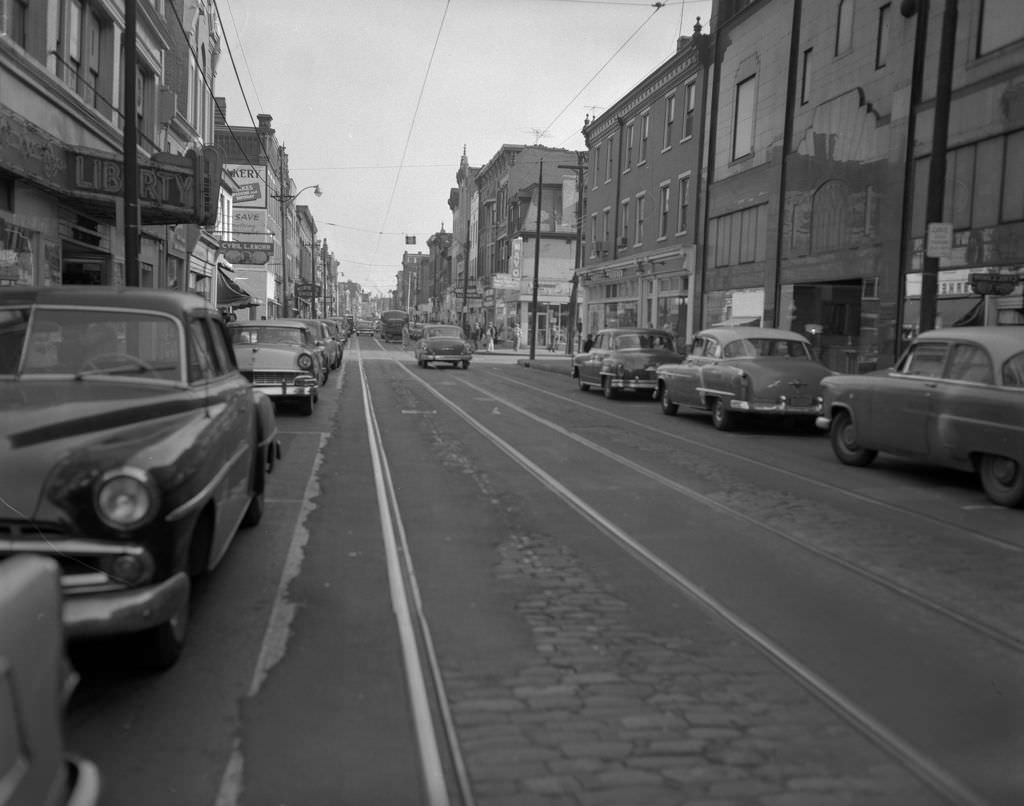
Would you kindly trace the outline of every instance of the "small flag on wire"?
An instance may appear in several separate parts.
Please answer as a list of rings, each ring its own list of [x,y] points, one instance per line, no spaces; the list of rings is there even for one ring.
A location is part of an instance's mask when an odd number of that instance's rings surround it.
[[[405,235],[405,244],[412,245],[416,244],[416,235]]]

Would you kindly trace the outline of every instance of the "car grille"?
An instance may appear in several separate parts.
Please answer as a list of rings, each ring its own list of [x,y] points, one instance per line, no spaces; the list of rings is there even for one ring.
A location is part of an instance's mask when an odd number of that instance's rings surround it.
[[[298,373],[292,372],[282,372],[251,371],[242,373],[254,386],[278,386],[284,384],[292,384],[295,378]]]
[[[38,554],[51,557],[58,563],[65,593],[74,593],[78,588],[110,585],[111,581],[104,572],[97,567],[98,558],[104,554],[119,554],[116,546],[105,552],[97,544],[86,550],[76,552],[75,548],[83,545],[76,537],[57,525],[7,521],[0,523],[0,559],[26,553]]]

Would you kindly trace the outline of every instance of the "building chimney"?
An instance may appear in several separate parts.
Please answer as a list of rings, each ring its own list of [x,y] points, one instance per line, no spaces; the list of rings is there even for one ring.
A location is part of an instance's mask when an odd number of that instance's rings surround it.
[[[272,119],[272,115],[264,113],[257,114],[258,126],[258,130],[261,135],[265,134],[274,135],[275,131],[270,125]]]

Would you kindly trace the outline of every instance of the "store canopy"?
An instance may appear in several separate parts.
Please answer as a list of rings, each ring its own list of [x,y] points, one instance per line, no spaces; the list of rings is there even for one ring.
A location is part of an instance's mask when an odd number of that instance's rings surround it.
[[[236,308],[255,306],[260,304],[237,283],[223,267],[218,266],[218,275],[217,302],[218,306]]]

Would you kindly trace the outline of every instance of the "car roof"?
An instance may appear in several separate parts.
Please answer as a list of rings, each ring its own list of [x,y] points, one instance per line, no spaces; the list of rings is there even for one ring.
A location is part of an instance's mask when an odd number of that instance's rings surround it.
[[[117,288],[109,286],[56,285],[40,287],[16,286],[0,288],[0,305],[80,305],[127,308],[151,310],[177,315],[184,310],[203,310],[217,313],[216,307],[197,294],[167,289],[150,289],[130,287]]]
[[[308,330],[308,324],[303,320],[291,318],[287,319],[279,319],[236,321],[229,323],[229,327],[262,327],[266,326],[270,327],[300,329]]]
[[[940,328],[920,333],[914,341],[948,340],[973,341],[985,345],[995,356],[1004,359],[1024,350],[1024,325],[1003,325],[1001,326],[974,326]]]
[[[787,339],[793,339],[805,342],[809,342],[803,335],[795,331],[779,328],[770,328],[747,326],[717,327],[713,326],[699,331],[696,336],[713,335],[721,341],[730,341],[735,339],[754,338]]]

